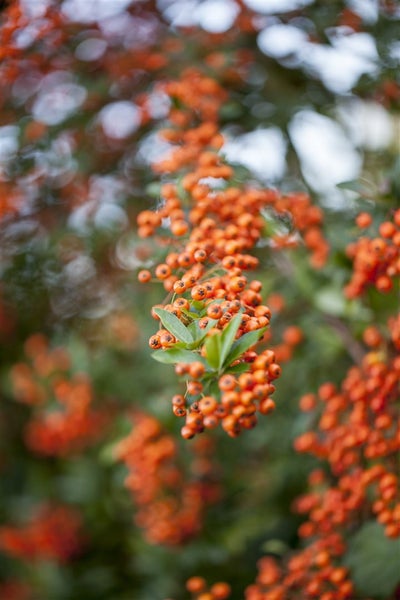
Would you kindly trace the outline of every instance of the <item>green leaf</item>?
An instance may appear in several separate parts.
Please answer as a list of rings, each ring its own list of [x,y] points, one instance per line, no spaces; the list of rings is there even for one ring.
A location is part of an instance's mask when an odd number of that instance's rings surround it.
[[[205,303],[202,301],[192,301],[191,304],[191,308],[196,310],[202,317],[202,314],[205,310]]]
[[[221,335],[217,334],[207,337],[205,343],[206,357],[208,364],[215,370],[219,369],[220,364],[221,346]]]
[[[378,598],[384,600],[391,597],[400,582],[399,560],[400,556],[400,539],[391,539],[386,537],[382,526],[375,522],[368,522],[349,540],[347,552],[344,558],[344,563],[350,570],[358,595]]]
[[[161,195],[161,184],[158,182],[151,182],[146,186],[145,191],[148,196],[159,199]]]
[[[182,322],[173,314],[164,309],[154,308],[154,313],[158,315],[164,327],[178,339],[186,344],[190,344],[194,341],[192,336],[190,332]]]
[[[363,196],[368,197],[368,196],[373,197],[377,195],[379,191],[375,183],[372,181],[364,177],[358,178],[360,179],[345,181],[335,185],[340,189],[350,190],[358,193]]]
[[[351,180],[342,182],[336,184],[336,187],[340,189],[348,190],[361,193],[363,188],[362,187],[359,181],[355,180]]]
[[[183,309],[185,308],[180,308],[182,314],[183,314],[191,320],[190,326],[191,325],[192,325],[193,320],[199,319],[201,317],[195,312],[190,311],[192,310]]]
[[[242,315],[241,313],[234,316],[229,323],[225,328],[221,335],[221,344],[220,361],[219,368],[223,365],[227,356],[232,348],[235,338],[237,332],[240,326],[242,319]]]
[[[346,301],[341,290],[335,287],[331,286],[327,286],[317,291],[314,297],[314,302],[316,307],[320,310],[328,314],[339,316],[343,315],[346,310]]]
[[[152,357],[159,362],[166,364],[187,363],[195,362],[199,361],[204,362],[199,354],[192,352],[188,350],[173,347],[165,350],[158,350],[152,353]]]
[[[248,371],[249,367],[248,363],[244,362],[242,362],[238,364],[228,368],[224,371],[225,373],[238,374]]]
[[[206,327],[202,329],[199,327],[197,322],[193,322],[190,327],[192,333],[197,344],[201,343],[204,339],[209,330],[213,328],[217,322],[218,320],[214,319],[210,319],[209,322]]]
[[[266,326],[264,328],[246,333],[233,344],[231,352],[228,355],[224,363],[224,365],[228,366],[237,359],[247,350],[258,342],[262,336],[266,329]]]

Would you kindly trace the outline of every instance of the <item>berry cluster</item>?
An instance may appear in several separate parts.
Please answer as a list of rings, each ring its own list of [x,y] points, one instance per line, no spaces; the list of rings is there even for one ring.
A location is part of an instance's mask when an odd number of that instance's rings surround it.
[[[29,586],[17,580],[13,579],[9,579],[0,583],[0,597],[6,600],[32,600],[32,596],[31,591]]]
[[[362,339],[369,349],[359,365],[350,368],[340,388],[329,382],[320,386],[317,394],[305,394],[300,400],[301,410],[314,416],[318,426],[296,438],[295,451],[309,453],[329,466],[329,474],[318,468],[309,475],[309,492],[295,501],[294,510],[308,517],[298,532],[306,547],[296,553],[283,566],[273,557],[263,557],[258,563],[258,573],[255,583],[248,587],[245,594],[246,600],[288,600],[294,598],[317,598],[321,600],[343,600],[353,598],[356,592],[348,569],[343,564],[342,558],[346,551],[348,537],[360,523],[361,514],[368,521],[374,519],[384,527],[387,538],[400,538],[400,489],[398,471],[398,458],[400,447],[400,418],[398,402],[400,383],[400,313],[389,318],[386,332],[374,325],[366,326]],[[394,278],[398,274],[399,248],[398,228],[400,212],[396,211],[393,222],[385,222],[379,227],[380,238],[371,239],[363,238],[351,246],[350,254],[354,259],[354,275],[345,293],[351,297],[361,295],[370,283],[382,291],[384,287],[391,289]],[[369,215],[362,213],[357,219],[358,227],[369,227],[372,222]],[[389,286],[381,286],[382,277],[391,281]]]
[[[333,384],[327,383],[320,387],[318,397],[323,406],[318,425],[319,432],[308,432],[297,438],[295,445],[298,452],[309,452],[321,459],[328,461],[333,475],[338,478],[338,485],[324,493],[319,501],[320,505],[314,514],[331,524],[352,522],[361,506],[369,506],[379,522],[385,525],[385,532],[390,537],[400,536],[400,501],[398,477],[396,473],[396,460],[400,447],[400,417],[397,403],[400,383],[400,356],[389,357],[383,336],[381,345],[376,347],[376,334],[372,340],[373,329],[368,328],[364,337],[375,345],[374,350],[366,354],[361,365],[351,367],[339,391]],[[302,397],[300,406],[304,410],[314,410],[317,398],[309,394]],[[321,527],[321,523],[311,518],[310,523],[304,526],[311,536]],[[325,503],[332,507],[331,492],[336,497],[334,516],[326,512]],[[393,341],[398,344],[398,331],[394,330]]]
[[[350,282],[345,288],[345,293],[350,299],[361,295],[368,286],[373,286],[379,291],[384,293],[392,290],[395,278],[400,275],[400,208],[393,214],[393,219],[383,222],[379,227],[379,235],[373,238],[364,236],[348,246],[347,254],[353,262],[353,274]],[[372,217],[367,213],[360,213],[355,221],[359,228],[368,228],[372,223]]]
[[[225,600],[229,598],[231,594],[231,590],[230,585],[225,582],[218,582],[208,587],[206,580],[202,577],[198,576],[194,576],[186,581],[186,589],[191,595],[192,600]]]
[[[187,418],[181,434],[187,439],[221,422],[224,430],[233,437],[257,423],[256,411],[266,414],[275,406],[269,395],[275,390],[272,383],[280,374],[280,367],[271,351],[267,349],[258,355],[253,348],[265,333],[271,314],[269,307],[262,303],[260,281],[250,279],[246,273],[259,265],[258,259],[249,253],[265,234],[267,223],[264,212],[289,218],[296,233],[269,234],[270,245],[282,247],[298,245],[301,233],[304,244],[311,250],[313,265],[320,266],[326,261],[327,245],[321,233],[322,213],[304,194],[281,195],[274,191],[247,187],[234,183],[235,170],[227,164],[219,151],[224,141],[218,127],[218,113],[226,94],[217,82],[191,68],[185,72],[179,81],[166,83],[163,88],[173,102],[169,117],[172,127],[163,131],[162,136],[175,145],[168,158],[152,166],[156,172],[180,177],[178,183],[165,183],[161,188],[161,205],[155,210],[145,210],[138,215],[138,235],[144,238],[153,237],[162,246],[173,246],[162,263],[155,266],[154,275],[147,269],[139,271],[139,282],[160,281],[169,295],[166,303],[153,308],[152,315],[160,321],[160,330],[148,340],[157,360],[176,364],[176,372],[186,380],[186,394],[173,398],[174,414]]]
[[[64,456],[79,450],[96,441],[102,433],[109,419],[106,411],[92,407],[94,397],[91,383],[86,374],[80,373],[71,374],[70,360],[67,351],[61,348],[50,348],[46,337],[41,334],[34,334],[25,343],[26,362],[16,363],[11,370],[11,380],[13,393],[16,400],[32,407],[33,412],[24,432],[27,446],[36,453],[49,456]]]
[[[213,463],[211,459],[213,452],[211,441],[206,439],[200,439],[192,448],[193,455],[190,462],[190,480],[178,458],[178,444],[172,436],[164,431],[157,419],[144,413],[134,415],[134,427],[130,435],[119,443],[116,449],[116,457],[125,463],[129,471],[125,484],[131,493],[137,507],[135,522],[142,529],[148,542],[152,544],[181,545],[197,534],[201,528],[204,509],[219,498],[219,486],[216,482]]]
[[[41,506],[27,524],[18,526],[3,525],[0,529],[0,550],[9,555],[22,560],[51,560],[62,563],[67,561],[79,552],[83,544],[81,517],[69,507],[59,505],[55,506]]]
[[[272,557],[263,557],[257,562],[258,573],[254,584],[248,586],[245,592],[245,600],[287,600],[291,599],[324,600],[351,600],[354,596],[354,586],[350,579],[348,570],[338,564],[338,559],[344,550],[344,544],[339,535],[332,535],[312,543],[304,550],[299,552],[289,559],[285,570],[280,567],[278,561]]]

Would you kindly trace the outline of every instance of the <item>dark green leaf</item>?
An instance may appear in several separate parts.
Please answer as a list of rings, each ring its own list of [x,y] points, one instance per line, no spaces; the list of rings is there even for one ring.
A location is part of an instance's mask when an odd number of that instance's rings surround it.
[[[200,313],[205,310],[205,305],[203,301],[192,301],[191,304],[191,308],[193,308]]]
[[[154,311],[159,317],[164,327],[178,339],[186,344],[190,344],[194,341],[192,336],[190,332],[184,324],[173,314],[164,309],[156,308],[155,307]]]
[[[246,333],[233,344],[231,352],[229,353],[226,359],[224,364],[228,366],[229,365],[241,356],[244,352],[257,343],[262,336],[266,329],[265,326],[264,328]]]
[[[202,329],[198,326],[197,322],[192,324],[193,326],[192,330],[195,341],[199,343],[200,342],[205,338],[208,331],[214,327],[217,322],[217,320],[213,319],[209,319],[209,322],[206,327]]]
[[[348,190],[361,193],[362,189],[362,187],[359,181],[355,180],[350,180],[352,181],[346,181],[336,184],[336,188],[337,187],[340,189]]]
[[[227,373],[238,374],[248,371],[249,367],[248,363],[244,362],[242,362],[238,364],[228,368],[223,372]]]
[[[218,369],[220,364],[221,344],[221,335],[217,334],[207,337],[205,342],[206,358],[208,363],[212,369]]]
[[[347,552],[344,558],[344,562],[350,569],[352,578],[359,595],[383,599],[391,597],[400,582],[400,539],[390,539],[386,537],[382,526],[375,522],[368,522],[349,540]]]
[[[158,350],[152,353],[152,357],[159,362],[167,364],[185,363],[189,363],[193,362],[202,361],[202,359],[199,354],[188,350],[177,348],[171,348],[164,350]]]
[[[222,332],[221,337],[221,344],[220,361],[219,368],[224,364],[225,360],[229,353],[231,349],[235,339],[236,334],[240,326],[242,319],[242,315],[241,313],[234,316],[229,323]]]

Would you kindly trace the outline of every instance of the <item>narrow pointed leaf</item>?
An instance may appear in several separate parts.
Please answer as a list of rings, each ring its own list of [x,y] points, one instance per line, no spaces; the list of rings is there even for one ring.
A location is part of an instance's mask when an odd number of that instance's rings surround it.
[[[199,327],[197,322],[192,323],[190,327],[190,329],[196,342],[200,342],[205,338],[208,331],[214,327],[218,320],[214,319],[209,319],[209,322],[206,327],[202,329]]]
[[[241,313],[234,316],[229,323],[225,328],[221,335],[221,346],[220,361],[219,368],[224,364],[225,360],[232,348],[235,338],[237,332],[240,326],[242,319],[242,315]]]
[[[242,362],[238,364],[228,368],[224,371],[224,373],[235,374],[239,374],[248,371],[249,367],[248,363],[244,362]]]
[[[194,340],[190,332],[182,322],[173,314],[165,310],[166,309],[155,308],[154,311],[159,317],[164,327],[179,340],[187,344],[191,344]]]
[[[208,363],[212,369],[218,369],[220,364],[221,339],[221,335],[217,334],[209,337],[205,340],[206,358]]]
[[[158,350],[152,353],[152,357],[159,362],[166,364],[187,363],[195,362],[199,361],[204,362],[199,354],[185,349],[174,348],[170,348],[165,350]]]
[[[224,363],[227,366],[237,359],[246,351],[258,342],[262,336],[266,329],[265,327],[259,330],[249,332],[245,334],[234,343],[231,351],[228,355]]]

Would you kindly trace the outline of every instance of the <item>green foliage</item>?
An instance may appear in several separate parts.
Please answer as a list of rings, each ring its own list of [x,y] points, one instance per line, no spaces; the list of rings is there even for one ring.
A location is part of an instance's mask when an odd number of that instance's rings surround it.
[[[392,596],[400,582],[398,557],[400,557],[400,539],[391,540],[385,536],[381,525],[374,522],[367,522],[350,538],[345,559],[345,563],[351,570],[357,592],[361,595],[370,596],[381,599],[386,599]]]
[[[30,584],[35,598],[52,600],[184,600],[184,580],[195,574],[233,583],[232,600],[243,600],[245,587],[256,578],[256,561],[265,553],[285,559],[302,546],[296,531],[302,519],[291,510],[295,499],[306,491],[307,478],[317,461],[293,451],[294,438],[313,425],[312,417],[299,411],[298,400],[328,380],[340,385],[346,372],[366,352],[360,333],[368,323],[387,329],[387,317],[398,312],[399,284],[388,295],[368,288],[364,299],[346,299],[342,293],[353,269],[345,247],[363,234],[354,226],[354,216],[365,209],[377,223],[390,218],[400,202],[400,162],[397,136],[385,146],[366,141],[340,118],[354,100],[381,108],[394,132],[399,125],[398,9],[383,1],[370,21],[351,1],[315,2],[267,17],[256,14],[249,32],[237,28],[217,35],[168,23],[174,7],[146,1],[132,4],[114,20],[106,18],[83,23],[65,21],[62,36],[38,9],[38,23],[19,23],[11,36],[0,37],[0,81],[2,90],[0,136],[0,526],[24,525],[40,505],[68,505],[82,517],[84,540],[78,554],[65,562],[49,559],[16,560],[0,548],[0,586],[10,578]],[[142,210],[163,206],[162,185],[173,179],[169,172],[158,177],[151,168],[152,158],[165,150],[155,135],[162,126],[168,100],[158,88],[159,81],[173,80],[194,66],[220,82],[227,94],[219,118],[225,136],[234,140],[251,131],[274,129],[283,139],[282,172],[270,175],[275,151],[243,147],[240,159],[250,154],[261,160],[259,169],[239,162],[231,181],[215,180],[211,185],[231,187],[245,182],[253,186],[307,191],[322,211],[331,253],[327,265],[317,272],[310,264],[306,246],[274,252],[271,236],[286,237],[297,231],[293,218],[285,212],[265,211],[263,236],[255,249],[260,265],[255,275],[262,283],[266,304],[279,292],[285,306],[272,311],[271,326],[236,337],[242,317],[236,314],[222,332],[207,335],[218,321],[211,319],[203,330],[197,322],[206,314],[205,302],[192,302],[182,321],[165,309],[154,308],[163,326],[179,340],[173,347],[150,353],[146,339],[155,332],[149,308],[165,296],[158,283],[136,284],[137,269],[151,268],[175,248],[164,220],[160,229],[161,246],[137,234],[136,215]],[[182,390],[167,365],[200,362],[206,367],[205,392],[212,393],[220,374],[246,372],[247,363],[234,364],[266,334],[277,347],[288,325],[299,326],[305,339],[292,350],[292,359],[284,364],[275,395],[276,412],[260,417],[256,428],[233,440],[216,430],[203,435],[214,442],[210,452],[215,463],[214,479],[221,484],[221,496],[204,511],[201,531],[181,547],[168,548],[147,543],[142,527],[134,521],[138,508],[124,486],[128,471],[116,457],[119,442],[132,432],[131,415],[144,412],[154,415],[178,446],[178,466],[190,471],[190,453],[195,441],[179,439],[180,422],[171,412],[170,397]],[[293,27],[330,52],[343,39],[369,34],[378,51],[374,71],[363,75],[346,92],[335,91],[323,76],[292,53],[282,57],[260,51],[260,31],[270,23]],[[56,418],[64,410],[55,393],[56,383],[86,375],[90,381],[95,410],[105,409],[107,419],[96,427],[97,438],[90,445],[57,455],[40,454],[27,445],[27,425],[44,413]],[[356,586],[355,599],[394,600],[399,592],[399,542],[385,538],[382,526],[368,521],[348,532],[345,560]],[[342,175],[350,180],[319,188],[293,140],[290,126],[306,109],[331,119],[340,129],[360,162],[359,174]],[[146,119],[126,137],[107,136],[102,125],[103,110],[118,100],[147,108]],[[59,368],[54,377],[37,349],[28,357],[26,342],[39,333],[44,335],[51,349],[62,348],[69,357],[68,376]],[[47,393],[44,401],[35,405],[17,397],[15,378],[20,366],[40,366],[28,385],[39,383]],[[55,124],[47,122],[70,97],[67,87],[72,84],[82,87],[87,99]],[[95,47],[97,39],[105,53],[89,60],[78,59],[80,43]],[[191,196],[179,177],[178,194],[186,213],[191,208]],[[360,20],[360,31],[340,22],[350,8]],[[159,56],[161,67],[146,63],[148,47]],[[1,36],[10,17],[2,4]],[[199,459],[193,480],[206,479]],[[52,105],[37,117],[42,98]],[[36,139],[29,126],[45,125]],[[14,39],[21,43],[7,54],[7,47]],[[15,128],[15,150],[7,136]],[[13,72],[21,68],[20,77],[12,81]],[[212,65],[227,61],[221,71]],[[368,233],[378,234],[374,223]]]
[[[187,345],[190,345],[194,341],[193,337],[187,327],[173,314],[163,309],[155,308],[154,311],[160,318],[161,321],[165,328],[171,333],[179,340],[183,342]]]

